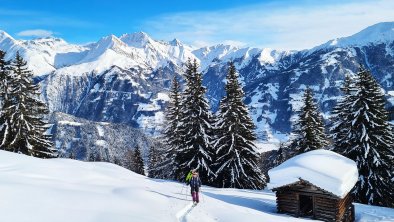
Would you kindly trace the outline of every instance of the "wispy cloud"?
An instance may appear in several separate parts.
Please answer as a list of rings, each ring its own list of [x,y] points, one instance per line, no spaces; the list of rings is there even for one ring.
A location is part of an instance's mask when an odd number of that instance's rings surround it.
[[[145,22],[144,29],[156,36],[163,39],[169,39],[176,37],[188,43],[201,45],[201,43],[212,44],[227,42],[231,41],[235,42],[246,43],[250,46],[267,47],[282,49],[302,49],[312,47],[337,37],[349,36],[368,26],[385,21],[394,21],[394,0],[364,0],[344,3],[327,3],[316,5],[311,4],[311,1],[306,1],[299,5],[287,6],[275,4],[261,4],[224,10],[212,11],[190,12],[162,15]]]
[[[25,37],[46,37],[51,36],[55,33],[49,30],[37,29],[33,29],[31,30],[25,30],[18,33],[17,34],[18,36]]]

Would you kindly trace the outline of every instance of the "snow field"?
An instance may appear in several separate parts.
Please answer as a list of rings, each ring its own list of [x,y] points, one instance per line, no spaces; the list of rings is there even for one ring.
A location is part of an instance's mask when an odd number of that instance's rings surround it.
[[[227,189],[220,189],[203,186],[200,196],[200,204],[190,210],[191,199],[189,188],[177,182],[152,179],[131,172],[121,167],[108,163],[95,162],[90,163],[67,159],[53,159],[45,160],[0,150],[0,221],[25,222],[106,222],[110,221],[121,222],[168,222],[180,221],[185,222],[211,222],[215,221],[230,222],[249,221],[247,222],[312,221],[308,219],[296,218],[286,215],[276,213],[275,196],[271,191],[262,191]],[[394,209],[375,207],[356,204],[357,222],[378,221],[385,222],[394,220]]]

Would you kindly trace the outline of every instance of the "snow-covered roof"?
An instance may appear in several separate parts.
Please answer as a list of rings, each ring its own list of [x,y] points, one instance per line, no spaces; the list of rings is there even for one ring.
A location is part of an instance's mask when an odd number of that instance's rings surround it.
[[[301,179],[306,181],[341,198],[347,195],[357,182],[358,178],[358,170],[355,162],[341,155],[331,151],[325,150],[316,150],[298,155],[286,161],[280,165],[268,171],[270,179],[268,186],[271,189],[277,188],[297,182]]]

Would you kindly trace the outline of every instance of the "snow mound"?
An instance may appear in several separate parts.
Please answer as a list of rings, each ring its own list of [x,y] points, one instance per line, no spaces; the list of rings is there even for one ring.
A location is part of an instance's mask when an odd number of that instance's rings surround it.
[[[337,196],[343,198],[355,185],[358,179],[358,170],[355,162],[334,152],[326,150],[315,150],[302,154],[298,155],[286,161],[277,167],[273,168],[268,172],[270,179],[269,188],[272,189],[291,184],[297,182],[301,179],[309,182],[320,188],[332,193]]]

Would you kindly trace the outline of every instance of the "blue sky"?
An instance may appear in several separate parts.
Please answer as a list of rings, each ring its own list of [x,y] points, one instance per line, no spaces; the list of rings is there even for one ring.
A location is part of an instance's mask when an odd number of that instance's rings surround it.
[[[58,36],[69,42],[81,44],[96,41],[101,37],[111,34],[118,35],[140,31],[144,31],[155,39],[170,40],[177,38],[183,42],[197,46],[202,46],[220,43],[229,43],[241,46],[266,47],[281,49],[300,49],[309,48],[327,41],[333,38],[351,35],[370,25],[385,21],[394,21],[394,1],[388,0],[352,0],[348,1],[330,0],[323,1],[303,0],[285,0],[281,1],[263,0],[196,0],[192,1],[182,0],[142,0],[138,1],[114,0],[80,0],[76,1],[54,0],[37,0],[33,1],[9,0],[0,0],[0,29],[7,32],[16,38],[27,39],[40,36]]]

